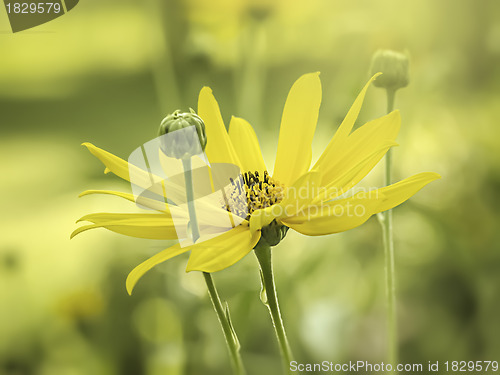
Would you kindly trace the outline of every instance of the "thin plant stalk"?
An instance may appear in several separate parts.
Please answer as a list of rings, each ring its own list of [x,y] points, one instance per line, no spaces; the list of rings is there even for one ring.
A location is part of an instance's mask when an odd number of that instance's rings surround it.
[[[212,277],[210,273],[203,272],[203,274],[213,306],[215,310],[220,324],[223,331],[233,367],[234,373],[238,375],[244,375],[245,371],[240,354],[240,345],[229,316],[229,311],[227,302],[224,307],[220,299]]]
[[[381,216],[379,216],[382,227],[384,251],[385,263],[385,270],[386,292],[388,313],[387,318],[388,340],[388,348],[389,362],[394,365],[397,361],[398,355],[397,332],[397,326],[395,292],[395,260],[393,234],[393,219],[392,210],[388,210]],[[392,184],[392,177],[391,173],[392,165],[392,151],[391,149],[386,153],[385,164],[385,186]],[[387,113],[393,112],[396,90],[392,89],[387,89]]]
[[[272,264],[271,248],[265,241],[261,240],[255,248],[254,250],[260,266],[261,272],[262,285],[263,289],[261,298],[264,304],[268,307],[273,324],[275,332],[279,345],[285,371],[286,374],[292,374],[290,367],[290,363],[293,357],[287,337],[280,311],[275,285],[274,280]]]
[[[266,79],[266,69],[265,56],[267,45],[267,36],[265,27],[262,20],[252,19],[248,24],[241,34],[240,44],[243,48],[240,50],[242,65],[236,70],[237,80],[238,106],[238,110],[242,117],[249,120],[252,123],[262,123],[262,100]]]
[[[150,67],[159,107],[161,113],[166,113],[173,108],[177,108],[181,106],[182,100],[182,94],[177,80],[178,75],[173,64],[173,57],[170,51],[174,46],[170,45],[168,31],[166,25],[173,22],[178,22],[175,16],[168,20],[164,18],[168,12],[166,2],[158,2],[154,0],[150,0],[145,3],[149,21],[148,23],[150,35],[154,35],[155,42],[153,47],[155,52],[152,56],[150,62]]]
[[[206,283],[210,298],[222,329],[229,353],[233,369],[235,375],[244,375],[246,374],[240,354],[240,345],[230,319],[229,310],[227,303],[223,306],[212,277],[210,273],[203,272],[204,279]],[[194,196],[192,176],[191,165],[191,159],[182,159],[184,171],[186,192],[190,222],[190,229],[194,243],[200,237],[199,230],[194,202]]]

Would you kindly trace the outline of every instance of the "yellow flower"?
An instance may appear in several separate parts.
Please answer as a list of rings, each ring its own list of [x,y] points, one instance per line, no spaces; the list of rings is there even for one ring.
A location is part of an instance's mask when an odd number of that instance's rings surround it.
[[[367,192],[359,192],[345,198],[345,193],[361,181],[395,143],[400,126],[400,113],[396,111],[365,124],[352,132],[368,87],[377,75],[368,82],[356,99],[336,133],[317,162],[310,168],[312,156],[311,146],[321,101],[321,85],[318,72],[301,76],[293,85],[288,95],[282,117],[276,158],[272,178],[267,172],[256,135],[250,124],[241,118],[232,117],[227,133],[217,103],[210,88],[204,87],[199,94],[198,113],[205,123],[208,142],[205,150],[210,163],[231,163],[238,166],[243,173],[248,206],[245,211],[246,219],[232,229],[211,239],[201,239],[194,244],[176,244],[158,253],[135,268],[127,278],[127,289],[130,294],[139,279],[154,266],[191,249],[186,271],[216,272],[231,266],[250,252],[262,237],[272,245],[279,243],[289,227],[305,235],[317,236],[341,232],[360,226],[373,215],[401,204],[430,182],[441,177],[435,173],[420,173],[392,185]],[[71,236],[89,229],[102,227],[121,234],[149,239],[177,239],[172,214],[178,207],[152,201],[150,206],[160,213],[121,214],[95,213],[79,219],[93,223],[79,228]],[[127,162],[89,143],[84,143],[90,152],[102,161],[109,171],[130,182],[129,167]],[[98,193],[115,195],[134,202],[134,195],[120,192],[90,190],[81,195]],[[202,221],[198,225],[211,225]]]

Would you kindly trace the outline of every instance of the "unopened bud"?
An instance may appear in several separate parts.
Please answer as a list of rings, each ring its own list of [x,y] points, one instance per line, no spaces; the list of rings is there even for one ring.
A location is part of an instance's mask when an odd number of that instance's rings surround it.
[[[267,0],[254,0],[249,3],[248,9],[248,14],[254,19],[259,22],[264,21],[271,16],[274,11],[275,5],[271,1]]]
[[[161,123],[159,130],[159,136],[169,135],[161,138],[161,147],[163,151],[167,156],[181,159],[190,157],[199,154],[204,151],[207,141],[204,122],[191,108],[189,113],[184,113],[178,110],[164,118]]]
[[[377,50],[373,56],[371,66],[371,75],[375,74],[379,72],[384,73],[376,79],[373,84],[377,87],[385,88],[389,90],[396,90],[405,87],[409,84],[409,58],[407,53],[402,53],[390,50]]]
[[[270,246],[275,246],[281,242],[281,241],[286,235],[289,228],[276,222],[274,219],[270,224],[262,228],[261,233],[261,238],[265,240]]]

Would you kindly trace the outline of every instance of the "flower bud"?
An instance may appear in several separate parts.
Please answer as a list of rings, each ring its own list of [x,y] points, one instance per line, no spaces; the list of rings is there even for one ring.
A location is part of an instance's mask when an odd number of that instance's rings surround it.
[[[266,0],[255,0],[248,2],[249,4],[247,10],[249,15],[255,20],[259,22],[265,21],[267,19],[273,14],[275,6],[272,1]]]
[[[275,246],[281,242],[281,241],[286,235],[289,228],[286,226],[277,223],[274,219],[270,224],[266,226],[261,229],[261,238],[265,240],[270,246]]]
[[[168,156],[180,159],[187,158],[202,153],[206,147],[207,141],[204,122],[191,108],[189,113],[184,113],[178,110],[167,116],[161,122],[159,130],[159,136],[161,136],[161,147],[164,153]]]
[[[384,73],[376,79],[373,84],[377,87],[385,88],[389,90],[396,90],[407,86],[409,82],[409,57],[407,53],[402,53],[390,50],[377,50],[373,56],[371,66],[371,73],[372,75],[379,72]]]

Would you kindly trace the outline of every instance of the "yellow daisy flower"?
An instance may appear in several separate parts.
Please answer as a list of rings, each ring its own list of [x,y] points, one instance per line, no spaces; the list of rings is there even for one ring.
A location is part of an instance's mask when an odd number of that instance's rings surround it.
[[[312,156],[311,145],[316,126],[322,93],[319,73],[310,73],[298,78],[289,92],[282,115],[276,160],[272,176],[268,174],[256,135],[250,124],[242,118],[232,117],[228,133],[224,125],[218,104],[210,88],[204,87],[199,94],[198,115],[204,120],[208,141],[205,152],[210,163],[231,163],[239,167],[242,173],[247,200],[246,217],[239,225],[211,239],[201,239],[194,244],[178,243],[158,253],[132,270],[127,279],[127,289],[130,294],[138,280],[151,268],[184,252],[191,251],[186,271],[216,272],[231,266],[250,252],[263,237],[271,246],[279,243],[289,228],[310,236],[325,235],[345,231],[361,225],[373,215],[401,204],[430,182],[441,177],[435,173],[421,173],[386,187],[345,197],[346,193],[365,177],[395,143],[400,126],[400,115],[397,110],[365,124],[352,132],[353,127],[361,108],[367,89],[377,75],[365,85],[318,161],[310,168]],[[76,229],[72,236],[86,230],[101,227],[118,233],[135,237],[154,239],[178,239],[171,214],[177,207],[152,201],[150,206],[160,213],[119,214],[103,213],[90,214],[79,220],[93,223]],[[106,167],[106,172],[111,172],[130,182],[129,163],[89,143],[85,145]],[[133,194],[110,191],[90,190],[81,194],[112,194],[134,202]],[[211,224],[200,222],[200,226]]]

